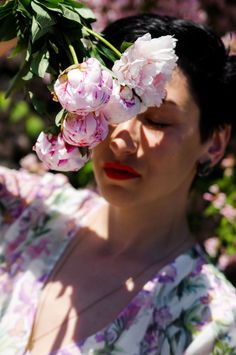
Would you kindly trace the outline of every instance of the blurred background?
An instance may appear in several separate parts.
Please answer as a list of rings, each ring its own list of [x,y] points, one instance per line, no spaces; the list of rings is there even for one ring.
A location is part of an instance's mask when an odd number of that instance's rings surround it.
[[[189,208],[189,219],[194,233],[198,236],[199,240],[204,246],[213,262],[217,265],[236,286],[236,158],[236,133],[233,132],[231,142],[224,158],[219,165],[209,177],[196,180]],[[6,55],[0,59],[0,164],[8,167],[25,169],[38,174],[44,174],[45,170],[32,151],[32,147],[37,139],[38,134],[54,120],[57,109],[53,102],[49,91],[46,86],[49,82],[49,78],[45,77],[44,81],[36,80],[31,84],[37,87],[38,98],[42,104],[40,115],[36,113],[32,104],[23,94],[18,93],[8,98],[4,97],[11,81],[21,64],[20,56],[10,59]],[[236,0],[100,0],[83,0],[93,10],[97,18],[93,26],[95,30],[100,31],[110,22],[122,17],[147,12],[169,15],[192,20],[192,21],[209,25],[221,36],[230,54],[236,54]],[[67,173],[70,182],[77,188],[89,185],[94,185],[94,181],[91,161],[78,173]],[[236,115],[236,103],[235,105],[235,117]]]

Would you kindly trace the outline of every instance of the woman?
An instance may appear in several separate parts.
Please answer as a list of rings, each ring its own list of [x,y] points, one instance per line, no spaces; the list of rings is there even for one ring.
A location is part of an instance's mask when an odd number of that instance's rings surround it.
[[[236,81],[236,59],[228,56],[221,41],[210,30],[186,21],[151,15],[143,15],[117,21],[105,30],[105,36],[118,47],[123,40],[131,42],[148,32],[154,37],[170,34],[178,38],[176,52],[179,59],[171,81],[167,85],[167,95],[160,108],[152,108],[126,122],[110,126],[109,136],[93,150],[94,171],[101,197],[88,190],[75,191],[61,175],[46,174],[43,178],[26,173],[1,170],[2,190],[2,240],[0,354],[136,354],[236,354],[236,291],[208,261],[189,229],[186,217],[189,191],[196,175],[204,175],[219,162],[223,155],[230,136]]]

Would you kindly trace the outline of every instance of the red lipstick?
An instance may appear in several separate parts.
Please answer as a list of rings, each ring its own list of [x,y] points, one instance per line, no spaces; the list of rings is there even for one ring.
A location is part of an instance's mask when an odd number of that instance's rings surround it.
[[[132,168],[129,166],[125,165],[115,162],[106,162],[103,167],[106,174],[109,178],[120,180],[124,180],[136,178],[142,176]]]

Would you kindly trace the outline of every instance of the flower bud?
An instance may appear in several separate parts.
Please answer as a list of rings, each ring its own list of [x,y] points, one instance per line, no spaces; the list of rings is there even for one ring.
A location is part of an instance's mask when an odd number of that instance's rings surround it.
[[[105,116],[102,112],[96,113],[92,112],[85,115],[68,114],[64,120],[62,128],[63,139],[68,143],[75,146],[92,148],[96,146],[100,142],[105,139],[108,133],[108,122]]]
[[[71,66],[64,71],[55,82],[54,89],[56,97],[64,109],[72,113],[83,114],[97,110],[109,101],[112,90],[113,80],[109,70],[104,70],[98,60],[94,58],[90,58],[87,60],[80,64]]]
[[[88,156],[82,156],[78,148],[79,147],[72,146],[66,143],[63,139],[61,133],[57,136],[47,133],[41,132],[34,147],[33,148],[36,152],[39,158],[44,164],[48,169],[60,171],[76,171],[82,168],[88,159]]]

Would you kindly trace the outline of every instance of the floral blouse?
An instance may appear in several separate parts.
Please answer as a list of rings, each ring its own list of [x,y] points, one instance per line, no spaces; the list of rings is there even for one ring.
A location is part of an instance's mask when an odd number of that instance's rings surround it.
[[[154,355],[207,355],[236,354],[236,293],[234,288],[214,266],[210,264],[200,247],[196,245],[160,270],[143,288],[108,326],[84,340],[59,349],[51,355],[99,354]],[[0,225],[0,355],[31,355],[27,348],[41,291],[56,263],[90,211],[106,201],[88,189],[76,190],[68,183],[64,175],[47,173],[42,176],[32,175],[23,171],[17,172],[0,167]]]

